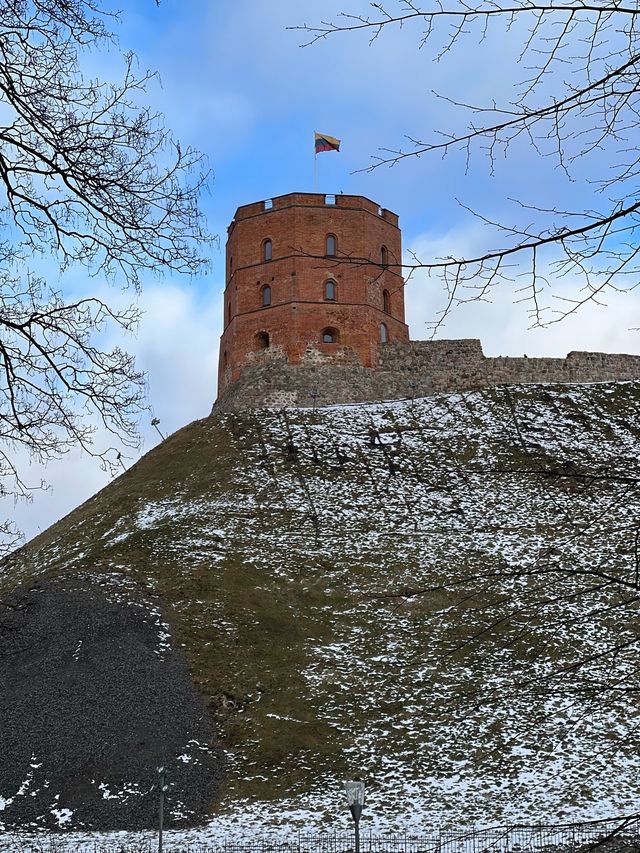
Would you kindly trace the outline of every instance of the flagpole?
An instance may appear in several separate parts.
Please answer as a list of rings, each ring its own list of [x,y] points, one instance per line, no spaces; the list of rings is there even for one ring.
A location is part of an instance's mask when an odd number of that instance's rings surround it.
[[[315,148],[315,141],[314,144],[314,193],[317,193],[317,185],[318,181],[317,168],[317,152]]]

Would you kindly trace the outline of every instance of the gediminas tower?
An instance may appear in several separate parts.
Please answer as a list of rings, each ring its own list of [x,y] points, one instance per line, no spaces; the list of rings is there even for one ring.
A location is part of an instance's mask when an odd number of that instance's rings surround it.
[[[401,236],[397,215],[360,196],[293,193],[239,207],[228,229],[224,302],[224,328],[220,348],[218,395],[239,378],[241,369],[264,350],[275,350],[291,364],[297,364],[314,352],[322,354],[325,362],[357,361],[365,368],[376,368],[379,344],[394,341],[409,341],[404,312],[404,283],[401,273]]]

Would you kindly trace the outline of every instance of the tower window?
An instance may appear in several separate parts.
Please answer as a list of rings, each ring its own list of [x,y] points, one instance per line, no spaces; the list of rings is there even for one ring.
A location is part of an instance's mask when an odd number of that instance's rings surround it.
[[[386,246],[382,246],[380,253],[380,259],[382,267],[387,268],[388,266],[388,251]]]
[[[388,329],[385,323],[380,323],[380,339],[381,343],[387,343],[389,339],[388,334]]]
[[[326,280],[324,287],[324,299],[328,301],[336,301],[336,286],[334,280]]]
[[[271,288],[268,284],[262,288],[261,294],[262,292],[262,307],[266,307],[271,305]]]
[[[337,343],[339,338],[339,334],[337,329],[333,328],[327,328],[322,331],[321,338],[322,336],[322,342],[328,344],[333,343]]]
[[[336,238],[333,234],[328,234],[326,240],[326,257],[335,257],[337,253],[337,243]]]
[[[227,323],[228,325],[231,321],[232,317],[232,313],[231,302],[229,302],[227,306]]]
[[[267,262],[272,260],[272,242],[270,239],[266,239],[263,243],[263,261]]]
[[[385,289],[383,292],[383,309],[385,313],[391,313],[391,308],[390,295],[389,291]]]
[[[254,339],[255,341],[255,345],[257,350],[265,349],[269,348],[270,344],[269,334],[265,331],[261,331],[256,334]]]

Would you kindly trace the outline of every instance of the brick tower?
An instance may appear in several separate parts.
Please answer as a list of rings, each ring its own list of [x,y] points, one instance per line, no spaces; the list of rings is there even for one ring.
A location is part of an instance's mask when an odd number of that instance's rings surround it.
[[[401,273],[401,236],[397,215],[360,196],[295,193],[239,207],[229,227],[226,251],[226,285],[224,295],[224,331],[221,339],[218,382],[218,396],[239,378],[243,366],[276,355],[294,365],[309,360],[376,368],[380,344],[410,339],[404,320],[404,283]]]

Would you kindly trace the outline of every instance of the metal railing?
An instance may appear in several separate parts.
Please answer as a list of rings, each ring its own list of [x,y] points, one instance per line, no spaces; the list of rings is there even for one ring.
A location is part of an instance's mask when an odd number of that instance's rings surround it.
[[[539,825],[518,825],[463,832],[456,830],[442,830],[422,835],[361,833],[360,843],[361,853],[524,853],[528,851],[566,851],[570,853],[581,853],[593,849],[640,853],[640,819],[596,822],[595,823],[545,826]],[[320,833],[314,835],[302,834],[284,839],[257,839],[253,841],[231,842],[202,848],[205,853],[354,853],[354,835],[350,833]]]
[[[554,825],[514,825],[461,832],[457,830],[440,830],[418,835],[361,833],[360,843],[361,853],[530,853],[588,853],[593,850],[602,853],[640,853],[640,817],[629,817],[589,823]],[[172,838],[170,829],[165,835],[164,848],[167,853],[354,853],[354,834],[349,832],[292,833],[280,836],[268,836],[216,843],[186,843]],[[12,841],[13,847],[5,847],[0,839],[0,850],[10,849],[18,853],[157,853],[157,840],[102,844],[98,841],[79,844],[65,837],[22,838],[17,834]]]

